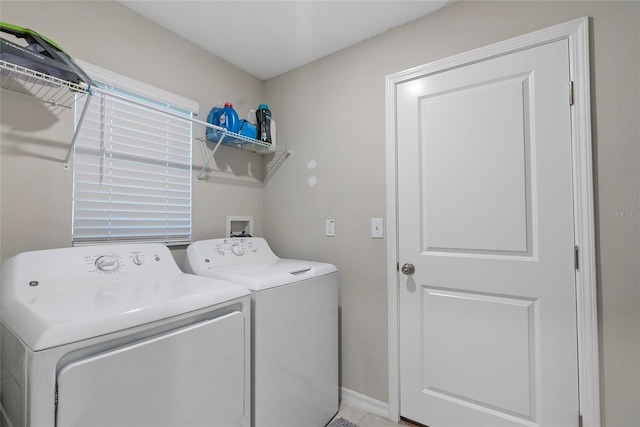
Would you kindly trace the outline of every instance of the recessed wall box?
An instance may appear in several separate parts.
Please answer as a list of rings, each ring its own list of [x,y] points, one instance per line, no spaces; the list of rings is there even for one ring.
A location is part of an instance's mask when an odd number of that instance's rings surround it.
[[[253,216],[227,216],[226,221],[226,237],[244,237],[253,236]]]

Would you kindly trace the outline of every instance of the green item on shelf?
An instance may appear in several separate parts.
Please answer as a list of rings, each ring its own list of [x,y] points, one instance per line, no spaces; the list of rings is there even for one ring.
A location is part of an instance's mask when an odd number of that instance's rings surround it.
[[[30,29],[11,24],[0,22],[0,31],[24,40],[28,45],[22,46],[12,41],[0,37],[0,60],[55,77],[74,83],[85,83],[90,86],[94,84],[89,77],[58,44]]]

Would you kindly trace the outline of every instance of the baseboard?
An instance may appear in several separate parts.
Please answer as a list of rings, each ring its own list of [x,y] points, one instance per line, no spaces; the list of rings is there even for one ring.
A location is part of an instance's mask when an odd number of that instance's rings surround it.
[[[382,417],[387,418],[389,415],[389,408],[388,403],[382,402],[346,388],[342,387],[341,390],[341,402],[364,410]]]

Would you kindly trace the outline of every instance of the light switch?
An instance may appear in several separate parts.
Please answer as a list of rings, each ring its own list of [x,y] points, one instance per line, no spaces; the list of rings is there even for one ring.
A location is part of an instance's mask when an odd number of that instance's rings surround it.
[[[326,222],[326,231],[325,235],[328,237],[334,237],[335,235],[335,221],[332,219],[327,219]]]
[[[371,221],[371,237],[374,238],[383,238],[384,234],[383,229],[383,219],[381,218],[372,218]]]

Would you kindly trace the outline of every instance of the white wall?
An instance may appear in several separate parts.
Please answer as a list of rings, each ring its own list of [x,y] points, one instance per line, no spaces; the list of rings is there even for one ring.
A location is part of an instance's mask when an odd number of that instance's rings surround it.
[[[210,107],[231,100],[239,114],[244,117],[249,109],[264,101],[262,81],[242,71],[144,18],[114,1],[97,2],[83,1],[2,1],[1,21],[33,29],[58,43],[72,56],[197,101],[200,105],[199,119],[205,121]],[[1,143],[1,260],[23,251],[69,246],[71,235],[71,195],[72,173],[61,168],[73,135],[73,111],[67,111],[56,117],[37,101],[2,90],[0,122],[2,126]],[[263,158],[221,146],[213,163],[213,168],[193,189],[193,239],[201,239],[225,236],[226,215],[254,216],[254,233],[261,236],[263,225]],[[194,142],[194,178],[199,173],[205,160],[199,142]],[[194,129],[194,137],[204,135],[204,127],[197,125]],[[174,249],[174,254],[181,263],[184,250]]]
[[[640,227],[640,10],[640,2],[481,2],[458,2],[428,16],[266,82],[266,97],[278,122],[279,140],[294,147],[295,152],[265,188],[265,235],[281,256],[321,259],[338,265],[341,290],[341,357],[343,386],[386,403],[387,399],[387,316],[385,242],[368,237],[371,217],[385,217],[385,75],[584,16],[591,16],[591,57],[593,124],[598,251],[597,258],[598,275],[603,426],[640,426]],[[324,219],[335,219],[336,238],[324,238]],[[636,216],[613,217],[611,212],[636,212]],[[315,177],[316,185],[310,185],[308,178]],[[308,167],[311,161],[318,164],[313,170]]]

